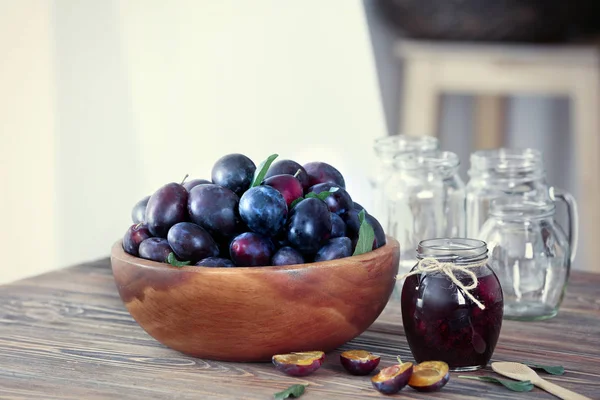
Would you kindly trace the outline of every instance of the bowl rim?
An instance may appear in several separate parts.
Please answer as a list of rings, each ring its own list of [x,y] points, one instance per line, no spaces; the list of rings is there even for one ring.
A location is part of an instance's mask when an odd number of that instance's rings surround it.
[[[115,259],[144,268],[156,270],[175,271],[198,273],[228,273],[236,274],[259,273],[320,268],[330,268],[343,265],[348,265],[348,261],[360,262],[376,258],[387,253],[393,252],[397,249],[399,255],[400,244],[396,239],[386,234],[386,244],[374,250],[360,255],[347,257],[333,260],[309,263],[280,266],[228,267],[200,267],[191,265],[189,266],[178,267],[168,264],[136,257],[125,252],[122,245],[122,239],[117,240],[112,246],[110,259]]]

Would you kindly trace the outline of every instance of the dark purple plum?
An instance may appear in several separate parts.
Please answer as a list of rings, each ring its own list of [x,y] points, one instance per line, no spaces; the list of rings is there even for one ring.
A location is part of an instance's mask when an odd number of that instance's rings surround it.
[[[192,188],[193,188],[199,185],[210,184],[212,184],[212,182],[204,179],[194,179],[183,183],[183,185],[188,192],[190,192]]]
[[[318,370],[324,361],[325,357],[324,352],[320,351],[311,351],[313,352],[293,353],[289,354],[275,355],[272,357],[272,361],[276,369],[288,375],[299,377],[306,376]]]
[[[198,262],[195,264],[196,266],[213,267],[217,267],[228,268],[235,267],[235,265],[230,259],[219,257],[210,257],[203,259]]]
[[[425,361],[415,366],[412,375],[408,381],[408,385],[415,390],[422,392],[431,392],[439,390],[449,381],[450,377],[448,364],[441,361]]]
[[[290,175],[276,175],[265,179],[264,184],[272,187],[279,191],[283,196],[285,200],[288,207],[289,208],[292,202],[297,199],[304,195],[304,190],[301,184],[297,179]]]
[[[144,222],[146,209],[150,196],[146,196],[136,203],[133,208],[132,211],[131,215],[133,223],[136,224],[143,222]]]
[[[152,237],[145,240],[140,244],[139,249],[139,256],[142,258],[159,262],[166,263],[168,255],[173,251],[170,246],[167,239],[162,238]]]
[[[287,232],[287,239],[291,245],[305,255],[314,255],[327,241],[331,236],[332,224],[329,210],[324,202],[316,198],[309,198],[301,201],[291,211],[286,228]]]
[[[346,237],[338,237],[329,240],[324,246],[320,248],[315,256],[314,260],[315,262],[326,261],[348,257],[352,256],[352,243],[350,239]]]
[[[380,360],[380,356],[376,356],[369,352],[364,350],[349,350],[344,352],[340,356],[340,361],[343,367],[351,374],[361,376],[370,374],[379,364]]]
[[[380,392],[386,394],[394,394],[400,391],[404,387],[406,386],[413,374],[413,364],[409,362],[407,362],[400,364],[391,366],[383,369],[371,379],[373,387]]]
[[[341,173],[337,169],[330,165],[326,163],[322,162],[311,162],[304,165],[304,167],[309,177],[309,185],[313,186],[320,183],[332,183],[338,186],[338,187],[345,188],[345,181]]]
[[[133,224],[126,232],[123,238],[123,249],[129,254],[135,256],[139,256],[139,252],[138,252],[141,242],[151,237],[152,236],[146,225],[141,223]]]
[[[386,244],[386,238],[385,233],[381,225],[377,219],[370,214],[366,214],[365,219],[371,226],[373,229],[375,234],[375,238],[373,246],[373,250],[374,250]]]
[[[167,239],[170,246],[177,257],[182,260],[189,261],[193,263],[208,257],[215,257],[219,255],[219,249],[215,241],[207,231],[198,225],[190,222],[183,222],[173,225],[167,234]]]
[[[332,224],[331,238],[341,237],[346,236],[346,225],[342,218],[338,215],[334,213],[330,213],[331,220]]]
[[[212,169],[211,178],[213,183],[227,188],[234,192],[240,196],[248,189],[252,182],[256,168],[254,162],[249,158],[244,155],[235,153],[223,156],[214,165]]]
[[[181,184],[175,183],[169,183],[157,190],[150,198],[148,202],[145,214],[145,222],[153,236],[165,238],[170,228],[177,223],[187,221],[188,217],[187,205],[188,199],[188,192]]]
[[[273,176],[285,174],[295,176],[297,180],[301,183],[304,191],[306,191],[310,187],[308,174],[307,174],[305,169],[299,164],[294,161],[290,160],[281,160],[274,163],[270,166],[265,178],[269,178]],[[298,174],[298,169],[300,171]]]
[[[248,189],[242,196],[239,203],[239,213],[241,218],[252,231],[269,237],[277,235],[281,230],[285,224],[288,211],[285,199],[281,193],[276,189],[270,186],[258,186]]]
[[[353,208],[357,210],[358,211],[360,211],[364,209],[364,207],[360,204],[356,202],[353,202]],[[366,210],[365,211],[366,213]]]
[[[334,184],[328,183],[322,183],[311,187],[308,191],[318,194],[325,191],[330,191],[334,188],[338,189],[330,195],[324,200],[328,207],[330,211],[339,215],[343,214],[353,209],[353,202],[350,196],[346,190]]]
[[[230,238],[239,233],[239,219],[238,210],[239,198],[234,192],[224,187],[213,184],[203,184],[193,188],[189,193],[188,204],[188,209],[190,218],[193,222],[207,230],[214,238],[218,240]]]
[[[230,256],[235,265],[241,267],[262,266],[266,266],[270,265],[270,261],[274,251],[274,246],[270,239],[253,232],[246,232],[234,238],[230,245]]]
[[[273,256],[271,260],[271,264],[275,266],[280,266],[301,264],[305,263],[304,257],[296,250],[288,246],[286,246],[279,249]]]
[[[359,211],[353,209],[342,215],[342,217],[346,224],[346,236],[350,238],[353,242],[357,240],[360,227],[360,221],[358,215]]]

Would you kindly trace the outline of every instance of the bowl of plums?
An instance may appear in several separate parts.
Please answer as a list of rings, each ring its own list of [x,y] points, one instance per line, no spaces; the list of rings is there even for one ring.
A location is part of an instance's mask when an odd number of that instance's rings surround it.
[[[146,332],[164,345],[186,354],[207,359],[242,362],[269,361],[273,355],[317,350],[327,352],[336,348],[364,332],[382,312],[393,291],[399,260],[399,243],[385,234],[378,220],[352,199],[346,188],[344,177],[336,168],[324,162],[310,162],[303,165],[291,160],[278,160],[275,153],[257,166],[251,159],[241,154],[228,154],[218,159],[212,168],[210,179],[184,179],[182,183],[169,182],[135,204],[132,213],[133,222],[122,239],[114,244],[111,255],[112,272],[121,298],[131,315]]]

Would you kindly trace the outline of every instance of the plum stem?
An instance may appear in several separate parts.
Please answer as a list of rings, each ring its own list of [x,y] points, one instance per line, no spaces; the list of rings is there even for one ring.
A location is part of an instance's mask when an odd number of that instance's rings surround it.
[[[294,175],[293,174],[294,178],[297,178],[300,173],[301,173],[301,169],[298,169]]]
[[[188,177],[189,177],[189,174],[186,174],[181,182],[181,185],[183,185]]]

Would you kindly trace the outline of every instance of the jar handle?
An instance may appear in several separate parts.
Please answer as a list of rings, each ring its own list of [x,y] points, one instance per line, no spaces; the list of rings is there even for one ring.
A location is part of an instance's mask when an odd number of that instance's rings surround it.
[[[579,228],[578,211],[577,203],[574,197],[569,193],[563,190],[554,187],[554,197],[559,200],[565,203],[567,209],[568,221],[568,236],[569,240],[571,257],[570,259],[572,264],[576,254],[578,243],[578,232]]]

